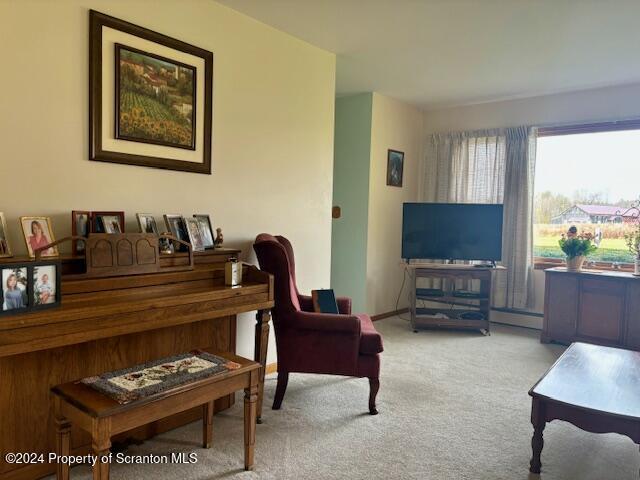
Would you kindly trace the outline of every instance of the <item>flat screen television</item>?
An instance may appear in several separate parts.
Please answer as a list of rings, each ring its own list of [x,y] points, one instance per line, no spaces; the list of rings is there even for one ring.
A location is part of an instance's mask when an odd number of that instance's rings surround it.
[[[503,204],[464,204],[442,203],[403,203],[402,258],[407,260],[414,259],[469,260],[497,261],[501,260],[502,248]]]

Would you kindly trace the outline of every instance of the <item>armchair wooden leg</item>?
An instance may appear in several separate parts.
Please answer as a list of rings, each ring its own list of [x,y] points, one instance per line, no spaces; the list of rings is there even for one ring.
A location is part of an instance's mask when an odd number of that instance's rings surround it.
[[[289,373],[280,371],[278,372],[277,385],[272,410],[280,410],[281,406],[286,390],[288,383],[288,379]]]
[[[370,377],[369,380],[370,387],[369,404],[369,413],[372,415],[377,415],[378,411],[376,407],[376,398],[380,385],[379,378]]]

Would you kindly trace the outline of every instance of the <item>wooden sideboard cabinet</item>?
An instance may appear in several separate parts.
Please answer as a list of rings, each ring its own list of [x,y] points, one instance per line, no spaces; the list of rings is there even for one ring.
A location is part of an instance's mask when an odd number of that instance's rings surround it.
[[[541,342],[546,343],[551,342],[568,343],[579,341],[640,350],[640,279],[626,272],[588,270],[580,272],[568,272],[565,268],[559,267],[545,270],[545,302],[544,321]]]

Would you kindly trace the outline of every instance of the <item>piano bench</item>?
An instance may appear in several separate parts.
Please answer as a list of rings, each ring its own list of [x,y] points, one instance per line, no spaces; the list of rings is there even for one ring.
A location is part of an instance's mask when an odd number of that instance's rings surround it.
[[[212,425],[215,400],[243,389],[245,393],[244,400],[244,470],[253,470],[260,364],[228,352],[219,353],[211,351],[213,355],[219,355],[240,365],[237,369],[231,370],[175,387],[160,393],[123,404],[81,382],[70,382],[53,387],[51,391],[56,425],[56,451],[59,456],[70,456],[70,438],[71,424],[88,432],[92,438],[93,455],[98,458],[93,467],[93,480],[104,480],[109,478],[111,436],[190,409],[202,405],[203,409],[203,448],[209,448],[212,443],[213,432]],[[68,463],[57,462],[57,480],[68,480],[70,467]]]

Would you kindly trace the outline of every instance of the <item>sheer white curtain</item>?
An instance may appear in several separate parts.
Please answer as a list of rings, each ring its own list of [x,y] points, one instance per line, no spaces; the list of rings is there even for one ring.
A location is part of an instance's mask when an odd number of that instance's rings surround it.
[[[426,152],[422,194],[422,201],[465,203],[504,203],[503,248],[503,263],[508,270],[496,275],[493,297],[493,306],[523,309],[533,304],[532,253],[533,184],[535,164],[536,131],[531,126],[500,129],[434,134],[429,138]]]

